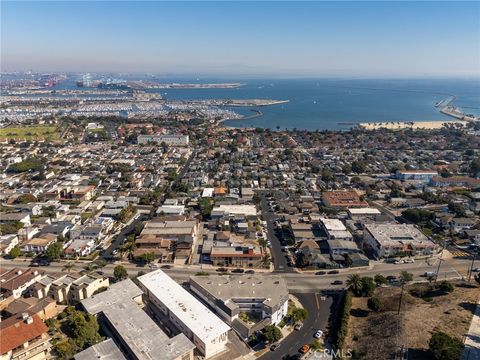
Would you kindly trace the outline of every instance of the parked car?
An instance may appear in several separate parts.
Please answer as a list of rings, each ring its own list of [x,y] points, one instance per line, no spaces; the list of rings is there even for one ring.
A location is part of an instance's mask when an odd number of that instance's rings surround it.
[[[319,271],[314,274],[316,275],[325,275],[326,273],[326,271]]]
[[[433,278],[437,276],[437,273],[435,272],[431,272],[430,270],[430,272],[426,272],[422,275],[424,276],[422,277]]]
[[[249,270],[245,271],[245,274],[255,274],[255,271],[253,270]]]
[[[271,351],[276,351],[279,347],[281,345],[277,344],[273,344],[270,348]]]
[[[230,272],[235,273],[244,273],[245,271],[244,269],[238,268],[236,269],[234,269]]]
[[[408,259],[404,259],[404,263],[413,263],[416,261],[412,258],[406,258]]]
[[[294,330],[298,331],[303,327],[303,323],[297,323],[296,325],[295,323]]]
[[[332,270],[327,272],[329,273],[327,274],[338,274],[339,272],[339,270]]]
[[[304,354],[305,354],[310,350],[310,346],[307,344],[304,345],[299,349],[299,353]]]
[[[172,266],[167,264],[166,265],[162,265],[161,268],[164,269],[171,269]]]
[[[228,272],[228,269],[223,267],[219,267],[221,268],[217,268],[216,271],[219,272]]]
[[[314,333],[313,337],[314,335],[314,338],[319,339],[323,336],[323,332],[322,330],[318,330]]]
[[[331,283],[333,285],[343,285],[343,281],[339,280],[336,280]]]
[[[393,263],[396,264],[404,264],[405,263],[404,260],[397,260]]]

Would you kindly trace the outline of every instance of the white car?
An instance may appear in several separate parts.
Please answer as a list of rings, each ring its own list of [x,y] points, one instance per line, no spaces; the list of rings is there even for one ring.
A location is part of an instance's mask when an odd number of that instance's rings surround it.
[[[397,260],[393,263],[396,264],[404,264],[405,263],[404,260]]]
[[[416,261],[412,258],[408,258],[404,260],[404,263],[413,263]]]
[[[319,339],[322,337],[323,333],[323,331],[319,330],[318,330],[314,333],[313,337],[314,335],[314,338]]]

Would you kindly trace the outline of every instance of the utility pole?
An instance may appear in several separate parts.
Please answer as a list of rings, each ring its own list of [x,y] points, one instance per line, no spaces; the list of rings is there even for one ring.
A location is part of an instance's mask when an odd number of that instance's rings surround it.
[[[439,258],[439,262],[436,273],[435,277],[434,284],[436,284],[438,278],[441,265],[441,264],[443,260],[444,259]]]
[[[473,253],[472,258],[472,262],[469,270],[468,277],[468,282],[470,282],[472,273],[473,272],[473,268],[476,257],[476,256],[480,251],[480,250],[477,249],[477,251]]]

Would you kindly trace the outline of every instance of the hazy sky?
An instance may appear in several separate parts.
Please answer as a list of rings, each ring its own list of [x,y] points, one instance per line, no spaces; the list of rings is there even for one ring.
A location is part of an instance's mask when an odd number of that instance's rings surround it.
[[[43,71],[104,71],[169,73],[180,74],[281,75],[298,76],[471,76],[480,74],[480,2],[472,2],[257,2],[141,2],[137,1],[77,2],[33,2],[1,1],[1,51],[2,71],[33,69]]]

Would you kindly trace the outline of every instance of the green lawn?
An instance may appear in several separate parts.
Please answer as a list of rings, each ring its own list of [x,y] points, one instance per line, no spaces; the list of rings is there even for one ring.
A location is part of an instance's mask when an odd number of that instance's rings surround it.
[[[58,140],[62,130],[54,126],[26,126],[24,127],[6,127],[0,129],[0,138],[15,139],[39,140],[44,139],[49,141],[53,141]]]

